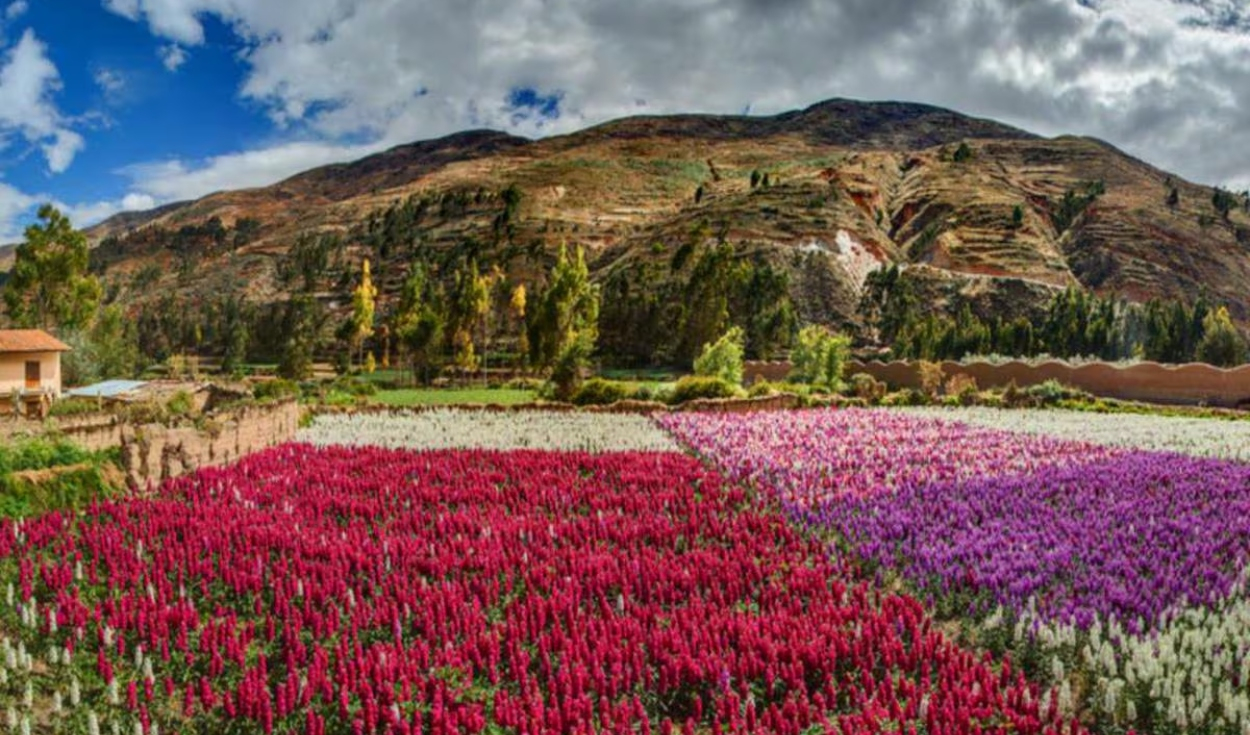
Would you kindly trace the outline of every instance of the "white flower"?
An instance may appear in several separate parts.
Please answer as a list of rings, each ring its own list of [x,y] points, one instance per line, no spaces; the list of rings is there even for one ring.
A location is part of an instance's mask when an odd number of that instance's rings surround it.
[[[297,440],[319,445],[375,445],[393,448],[426,449],[474,448],[504,450],[529,448],[574,451],[675,451],[679,448],[668,435],[643,415],[544,412],[536,411],[495,413],[470,410],[441,409],[421,412],[402,412],[386,414],[334,414],[317,416],[311,427],[299,431]]]

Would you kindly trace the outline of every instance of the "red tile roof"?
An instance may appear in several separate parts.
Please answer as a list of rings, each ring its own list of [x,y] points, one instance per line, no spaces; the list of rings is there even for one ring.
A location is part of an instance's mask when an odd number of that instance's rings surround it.
[[[0,353],[60,352],[69,351],[69,346],[42,330],[0,330]]]

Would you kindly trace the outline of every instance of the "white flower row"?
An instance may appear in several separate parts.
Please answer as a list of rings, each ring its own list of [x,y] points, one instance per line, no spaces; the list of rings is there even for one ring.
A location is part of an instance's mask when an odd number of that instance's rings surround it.
[[[1250,461],[1250,421],[1244,421],[1135,414],[1109,414],[1053,409],[1002,409],[982,407],[917,407],[895,409],[909,414],[962,422],[974,425],[1009,431],[1044,435],[1104,445],[1155,451],[1168,451],[1197,456]]]
[[[448,409],[431,411],[376,414],[330,414],[317,416],[312,425],[298,433],[297,440],[318,445],[378,446],[411,449],[479,449],[502,450],[528,449],[601,452],[620,451],[680,451],[674,441],[645,416],[625,414],[538,412],[495,412]]]
[[[1080,631],[1070,624],[1044,622],[1031,609],[1024,612],[1010,628],[1001,609],[980,624],[984,635],[1010,631],[1011,645],[1017,652],[1033,647],[1043,656],[1043,678],[1058,689],[1061,709],[1072,709],[1072,681],[1081,682],[1085,706],[1103,721],[1126,727],[1149,727],[1155,732],[1200,732],[1215,735],[1241,735],[1250,731],[1250,600],[1246,600],[1244,583],[1214,609],[1188,608],[1169,614],[1151,633],[1133,634],[1115,620],[1095,623],[1088,631]]]

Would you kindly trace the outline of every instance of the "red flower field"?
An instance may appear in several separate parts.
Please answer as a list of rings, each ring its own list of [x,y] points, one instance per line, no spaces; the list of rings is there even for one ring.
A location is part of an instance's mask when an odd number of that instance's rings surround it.
[[[773,733],[1068,733],[1081,729],[1040,708],[1041,693],[1009,665],[962,650],[934,628],[919,602],[874,591],[833,566],[822,547],[688,457],[674,453],[412,452],[291,445],[261,453],[229,469],[207,470],[166,486],[160,498],[103,504],[76,518],[53,514],[0,531],[0,556],[17,584],[4,611],[3,692],[55,704],[8,715],[61,731],[186,732],[406,733],[768,732]]]

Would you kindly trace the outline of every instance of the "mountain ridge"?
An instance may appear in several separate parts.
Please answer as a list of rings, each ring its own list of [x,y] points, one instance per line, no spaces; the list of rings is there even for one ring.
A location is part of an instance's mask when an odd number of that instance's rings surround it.
[[[314,168],[265,187],[221,192],[148,212],[120,214],[87,230],[96,248],[92,260],[117,302],[136,309],[164,292],[194,300],[237,291],[256,303],[276,303],[292,291],[284,278],[301,237],[339,238],[318,293],[331,309],[342,309],[355,271],[366,256],[373,260],[382,288],[380,313],[387,313],[412,260],[468,252],[500,266],[508,279],[539,285],[561,242],[585,245],[594,277],[605,286],[643,277],[646,291],[673,295],[664,284],[677,275],[663,268],[687,242],[728,242],[737,256],[769,263],[786,276],[799,319],[853,329],[864,327],[860,308],[868,272],[897,264],[915,281],[924,308],[950,311],[967,302],[980,315],[1035,318],[1054,291],[1074,286],[1134,300],[1195,298],[1199,293],[1227,306],[1242,327],[1250,323],[1250,205],[1242,194],[1220,201],[1215,189],[1182,180],[1099,139],[1079,136],[1042,137],[1015,127],[929,105],[835,99],[771,116],[645,115],[613,120],[575,132],[533,140],[498,131],[474,130],[402,145],[353,161]]]

